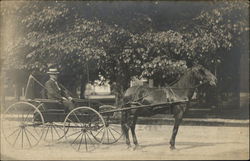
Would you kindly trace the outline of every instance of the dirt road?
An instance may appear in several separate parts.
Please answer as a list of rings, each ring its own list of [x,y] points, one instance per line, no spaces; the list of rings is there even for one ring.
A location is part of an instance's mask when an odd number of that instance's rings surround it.
[[[48,160],[52,159],[63,160],[88,160],[95,159],[93,160],[104,159],[110,160],[135,159],[148,160],[152,159],[156,160],[161,159],[168,160],[183,159],[187,160],[200,159],[249,159],[249,127],[238,127],[194,126],[181,126],[178,133],[176,143],[176,150],[169,150],[169,141],[171,134],[172,126],[164,125],[138,125],[136,130],[138,135],[138,139],[141,146],[140,150],[126,149],[124,139],[113,145],[102,145],[95,151],[87,153],[80,153],[75,151],[64,140],[52,146],[42,142],[36,147],[30,150],[15,150],[9,147],[1,135],[1,159],[19,159],[26,160],[30,159],[35,160]]]

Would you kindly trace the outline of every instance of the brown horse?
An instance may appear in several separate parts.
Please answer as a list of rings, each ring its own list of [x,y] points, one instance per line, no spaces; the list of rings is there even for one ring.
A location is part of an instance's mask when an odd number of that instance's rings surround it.
[[[215,87],[217,79],[210,71],[199,65],[193,67],[188,69],[182,77],[175,84],[170,87],[160,88],[151,88],[144,86],[134,86],[130,88],[125,92],[124,99],[125,105],[124,107],[140,105],[144,105],[159,104],[172,101],[172,102],[177,101],[187,100],[187,103],[171,104],[175,120],[172,136],[170,142],[170,149],[175,149],[175,140],[178,130],[178,129],[183,117],[183,115],[189,106],[189,101],[192,97],[194,93],[195,89],[202,85],[208,84]],[[136,149],[139,145],[136,137],[135,128],[138,117],[143,116],[152,116],[156,114],[162,113],[168,109],[165,104],[165,107],[163,106],[134,109],[133,110],[125,111],[122,114],[121,123],[122,131],[126,139],[126,143],[130,148],[129,129],[131,129],[134,144]]]

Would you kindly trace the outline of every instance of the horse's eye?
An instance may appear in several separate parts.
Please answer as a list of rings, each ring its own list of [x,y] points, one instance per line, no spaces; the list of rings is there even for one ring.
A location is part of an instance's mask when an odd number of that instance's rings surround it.
[[[198,71],[203,75],[205,75],[205,71],[201,69]]]

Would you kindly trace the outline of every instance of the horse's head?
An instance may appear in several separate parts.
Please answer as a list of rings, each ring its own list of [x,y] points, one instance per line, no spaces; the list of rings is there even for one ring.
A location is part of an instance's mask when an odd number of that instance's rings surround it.
[[[199,83],[202,84],[208,83],[212,86],[216,86],[217,80],[217,79],[214,74],[213,74],[208,70],[202,66],[201,65],[197,65],[197,66],[192,67],[191,71],[193,72],[194,76]]]

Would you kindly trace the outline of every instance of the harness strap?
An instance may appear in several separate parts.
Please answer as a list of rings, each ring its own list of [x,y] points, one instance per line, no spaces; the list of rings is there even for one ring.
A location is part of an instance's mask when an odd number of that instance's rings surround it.
[[[192,87],[187,87],[183,88],[177,87],[165,87],[163,88],[172,89],[190,89],[197,88],[202,85],[203,85],[209,81],[204,81],[203,83],[196,85]]]
[[[204,81],[203,83],[196,85],[192,87],[181,88],[177,87],[164,87],[165,91],[166,92],[167,92],[166,89],[169,89],[174,96],[174,97],[178,98],[178,95],[172,90],[175,89],[188,89],[197,88],[202,85],[203,85],[209,81]],[[133,102],[139,101],[140,100],[148,96],[149,96],[150,92],[147,92],[149,93],[141,97],[136,99],[137,100],[134,100],[136,96],[134,96]],[[139,85],[136,90],[137,91],[140,87]],[[130,103],[132,102],[129,102],[126,104]]]

